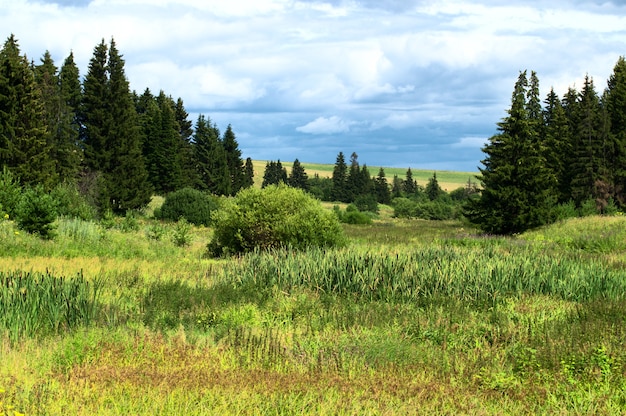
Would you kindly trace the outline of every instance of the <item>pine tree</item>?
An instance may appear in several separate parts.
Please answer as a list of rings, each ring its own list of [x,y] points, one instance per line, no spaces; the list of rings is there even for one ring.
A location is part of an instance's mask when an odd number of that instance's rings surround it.
[[[134,102],[124,70],[124,62],[112,39],[108,48],[103,40],[94,50],[87,75],[83,84],[84,92],[81,110],[82,136],[85,149],[85,165],[91,171],[100,175],[97,193],[101,209],[110,209],[121,213],[142,207],[149,202],[152,192],[149,182],[142,151],[141,133]]]
[[[527,103],[528,83],[525,71],[520,74],[515,86],[508,115],[498,125],[499,133],[490,138],[489,142],[482,150],[488,157],[482,161],[484,168],[480,168],[483,191],[479,200],[470,200],[466,214],[471,221],[480,226],[483,231],[498,234],[512,234],[550,222],[554,197],[551,193],[551,185],[549,181],[549,172],[545,166],[545,160],[541,151],[535,120],[530,118]]]
[[[251,188],[254,184],[254,168],[252,160],[249,156],[246,160],[244,168],[244,176],[243,189]]]
[[[243,187],[244,181],[244,167],[237,141],[231,125],[229,124],[224,134],[222,142],[225,152],[231,183],[231,195],[235,195]]]
[[[438,199],[443,192],[439,184],[436,176],[436,172],[433,172],[433,176],[429,180],[425,188],[425,192],[430,201],[434,201]]]
[[[403,189],[403,180],[396,175],[394,175],[392,183],[392,198],[397,198],[402,197]]]
[[[295,159],[293,163],[291,172],[288,178],[288,182],[289,186],[309,191],[309,187],[308,176],[304,168],[300,163],[298,159]]]
[[[544,117],[543,115],[545,129],[542,141],[542,145],[546,162],[546,166],[552,171],[552,175],[554,179],[554,192],[557,196],[557,201],[561,203],[567,202],[570,198],[571,194],[570,189],[570,177],[568,168],[571,164],[572,157],[571,132],[569,124],[565,110],[557,94],[551,89],[545,101]]]
[[[283,183],[288,184],[288,177],[286,169],[282,165],[281,161],[279,159],[277,162],[271,161],[266,164],[262,185],[262,189],[270,185],[277,185]]]
[[[571,186],[571,191],[574,201],[578,204],[594,196],[594,186],[596,181],[603,180],[603,141],[602,134],[603,128],[599,98],[595,89],[592,78],[586,75],[583,89],[579,95],[577,116],[578,117],[573,134],[573,146],[574,158],[570,168],[572,173]]]
[[[391,194],[387,180],[385,174],[384,169],[381,167],[377,176],[374,182],[374,190],[376,197],[378,203],[383,204],[389,204],[391,201]]]
[[[104,171],[107,182],[108,202],[114,211],[122,213],[143,207],[151,200],[152,190],[149,182],[142,151],[141,135],[138,120],[128,82],[124,69],[124,61],[117,49],[113,38],[110,43],[108,58],[108,69],[109,79],[108,88],[109,108],[112,124],[108,128],[109,137],[107,141],[111,149],[110,170]]]
[[[47,140],[48,132],[45,120],[46,116],[40,89],[37,85],[34,73],[26,56],[21,55],[17,40],[11,34],[0,51],[0,168],[5,166],[24,184],[40,184],[49,189],[57,182],[53,159],[51,157],[51,149]]]
[[[180,157],[183,182],[180,186],[187,187],[199,187],[200,179],[196,168],[196,164],[192,140],[193,134],[193,122],[189,119],[189,115],[184,106],[183,100],[178,98],[174,107],[175,118],[178,128],[180,144]]]
[[[626,207],[626,61],[623,56],[619,58],[607,83],[607,87],[603,101],[610,117],[611,153],[609,164],[609,168],[613,172],[614,178],[615,197],[622,208]]]
[[[347,176],[346,185],[346,194],[343,202],[352,202],[361,194],[360,190],[361,186],[361,176],[360,165],[358,161],[358,156],[356,152],[353,152],[350,157],[350,163]]]
[[[105,172],[110,171],[111,147],[108,142],[110,125],[112,122],[109,110],[109,97],[107,56],[108,48],[103,40],[94,50],[93,56],[89,64],[88,71],[83,82],[83,97],[80,110],[80,122],[81,128],[80,133],[84,149],[85,164],[87,168],[94,172]]]
[[[207,190],[216,195],[231,195],[231,181],[225,152],[220,139],[220,133],[216,125],[211,125],[211,121],[200,113],[196,125],[194,139],[194,150],[197,167],[201,183],[201,189]]]
[[[402,184],[403,185],[402,189],[405,194],[405,195],[409,196],[413,195],[418,191],[418,187],[417,183],[413,178],[411,168],[408,168],[406,174],[405,179]]]
[[[64,153],[58,154],[59,166],[59,171],[61,180],[73,180],[77,179],[81,161],[83,156],[79,143],[79,134],[80,126],[79,115],[80,105],[82,98],[82,87],[81,87],[79,70],[74,61],[73,54],[71,53],[65,60],[59,72],[59,81],[60,93],[63,105],[63,113],[61,116],[62,123],[59,132],[60,146]]]
[[[344,156],[343,152],[339,152],[333,169],[332,180],[333,187],[331,193],[331,199],[335,201],[341,201],[343,202],[347,200],[347,167]]]

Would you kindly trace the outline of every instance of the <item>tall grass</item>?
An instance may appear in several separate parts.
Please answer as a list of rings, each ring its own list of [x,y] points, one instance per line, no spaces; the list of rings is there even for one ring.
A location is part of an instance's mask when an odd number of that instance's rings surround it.
[[[390,302],[418,301],[435,298],[448,297],[471,302],[482,302],[502,296],[541,295],[555,296],[567,300],[581,301],[598,298],[623,299],[626,295],[626,281],[622,270],[607,270],[604,264],[590,259],[583,261],[574,257],[546,255],[532,248],[521,247],[516,249],[471,249],[440,245],[435,245],[418,249],[404,250],[393,253],[368,250],[329,250],[313,249],[304,253],[286,251],[256,252],[246,256],[226,267],[226,277],[242,287],[254,287],[260,291],[274,287],[287,292],[295,288],[306,288],[324,293],[355,296],[367,300],[380,300]]]
[[[42,274],[17,271],[8,273],[0,272],[0,329],[8,334],[9,339],[14,342],[24,337],[43,336],[69,330],[81,325],[89,325],[95,317],[97,301],[100,288],[99,282],[89,282],[80,274],[70,278],[54,276],[48,273]]]

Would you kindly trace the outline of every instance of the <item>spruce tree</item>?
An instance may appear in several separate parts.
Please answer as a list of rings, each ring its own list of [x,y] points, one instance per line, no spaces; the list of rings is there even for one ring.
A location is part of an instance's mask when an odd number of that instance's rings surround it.
[[[229,123],[223,137],[222,142],[226,157],[231,183],[231,195],[235,195],[243,187],[244,181],[244,167],[240,149],[239,150],[237,141],[231,125]]]
[[[626,207],[626,61],[622,55],[618,60],[614,67],[613,72],[609,78],[607,87],[603,100],[610,118],[611,151],[612,151],[609,164],[614,176],[614,190],[615,196],[619,204],[622,208]]]
[[[384,170],[381,166],[378,175],[374,181],[374,192],[376,196],[377,202],[381,204],[389,204],[391,201],[391,194],[387,180],[385,174]]]
[[[60,92],[63,108],[63,113],[61,116],[62,123],[59,132],[60,146],[63,150],[63,153],[58,155],[59,163],[59,172],[61,180],[73,180],[77,179],[82,157],[82,150],[79,143],[79,133],[80,129],[79,112],[82,95],[82,91],[79,70],[74,61],[73,54],[71,53],[65,60],[59,72],[59,80]]]
[[[551,89],[545,101],[545,107],[543,116],[545,129],[542,139],[544,155],[546,162],[546,166],[551,170],[554,181],[554,191],[557,196],[557,202],[562,203],[567,202],[571,197],[569,168],[572,159],[571,132],[566,113],[561,101],[556,93]]]
[[[347,167],[344,156],[343,152],[339,152],[333,169],[332,180],[332,184],[331,199],[335,201],[340,201],[345,202],[348,196],[347,193]]]
[[[344,198],[343,202],[353,202],[358,196],[362,194],[361,190],[362,188],[362,182],[360,165],[358,161],[358,156],[356,152],[352,152],[350,159],[350,164],[347,176],[346,190],[346,194]]]
[[[57,181],[56,173],[48,140],[49,134],[46,123],[46,116],[41,91],[36,82],[34,72],[31,67],[26,56],[21,55],[17,40],[11,34],[0,51],[0,168],[6,167],[24,184],[40,184],[45,188],[50,189]]]
[[[410,167],[409,167],[406,172],[405,179],[402,183],[402,189],[405,194],[405,195],[409,196],[413,195],[418,191],[418,187],[417,183],[413,178],[412,172]]]
[[[525,71],[520,73],[512,95],[511,106],[506,117],[498,124],[499,133],[489,139],[489,143],[482,150],[488,155],[482,162],[485,168],[480,168],[482,187],[481,199],[470,200],[466,215],[485,232],[497,234],[507,234],[516,233],[550,222],[554,198],[549,181],[550,174],[545,165],[545,159],[542,154],[535,120],[529,117],[529,108],[527,104],[528,83]]]
[[[231,180],[225,152],[220,139],[220,133],[216,125],[211,125],[211,120],[200,114],[197,119],[194,137],[194,150],[201,189],[207,190],[216,195],[231,195]]]
[[[252,160],[249,156],[246,160],[244,168],[244,176],[243,189],[249,188],[253,186],[254,184],[254,168]]]
[[[199,187],[200,179],[197,172],[194,152],[192,140],[193,136],[193,122],[189,119],[189,115],[184,106],[183,100],[178,98],[174,107],[175,119],[177,124],[180,143],[180,161],[181,165],[183,182],[180,186],[187,187]]]
[[[394,175],[392,183],[392,198],[397,198],[402,197],[403,189],[403,180],[396,175]]]
[[[572,173],[571,190],[574,201],[579,205],[584,201],[594,196],[594,186],[596,181],[603,180],[603,142],[602,133],[603,129],[600,102],[591,77],[586,76],[583,88],[579,95],[577,116],[577,121],[573,135],[573,146],[574,158],[570,167]]]
[[[109,48],[103,41],[95,47],[87,75],[83,84],[84,92],[81,110],[82,134],[85,150],[85,166],[100,178],[97,191],[100,209],[109,209],[119,213],[139,208],[147,204],[151,198],[152,190],[149,182],[142,151],[141,132],[134,102],[124,70],[124,62],[112,38]]]
[[[111,152],[110,169],[104,172],[107,181],[108,201],[113,210],[122,213],[145,206],[150,201],[152,194],[152,189],[149,183],[142,151],[141,135],[137,116],[124,69],[124,61],[117,49],[113,38],[110,42],[108,58],[109,91],[108,95],[110,102],[108,107],[112,117],[108,141]]]
[[[288,181],[289,186],[309,191],[309,187],[308,176],[304,168],[300,163],[298,159],[295,159],[293,163],[291,171],[287,183]]]
[[[443,191],[439,185],[436,175],[436,172],[433,172],[433,176],[429,180],[425,188],[425,192],[430,201],[434,201],[438,199],[443,192]]]

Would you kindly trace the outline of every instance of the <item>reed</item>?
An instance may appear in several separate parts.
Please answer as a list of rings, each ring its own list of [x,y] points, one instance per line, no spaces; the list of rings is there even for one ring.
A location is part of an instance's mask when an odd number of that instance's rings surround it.
[[[472,249],[441,245],[432,245],[427,247],[399,251],[394,253],[371,250],[331,250],[313,249],[303,252],[277,250],[269,252],[255,252],[225,266],[225,279],[230,280],[240,287],[252,287],[260,291],[272,288],[288,292],[297,288],[305,288],[323,293],[356,296],[364,300],[394,302],[423,301],[445,297],[472,302],[483,302],[506,296],[539,295],[556,296],[564,300],[583,301],[600,298],[616,300],[623,299],[626,292],[626,284],[623,271],[616,269],[607,269],[604,263],[587,258],[583,261],[575,256],[545,255],[530,246]]]
[[[90,282],[83,277],[82,272],[71,278],[53,276],[49,273],[35,273],[16,271],[7,273],[0,273],[0,330],[6,332],[11,342],[16,342],[24,337],[43,336],[60,333],[83,325],[89,327],[96,315],[97,300],[100,288],[98,281]]]

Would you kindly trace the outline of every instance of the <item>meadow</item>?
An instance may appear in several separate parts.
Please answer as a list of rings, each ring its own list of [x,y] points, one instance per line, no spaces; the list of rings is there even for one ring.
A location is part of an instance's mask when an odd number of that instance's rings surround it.
[[[175,244],[176,224],[157,223],[148,216],[138,218],[134,227],[124,226],[124,219],[108,225],[72,219],[59,219],[56,239],[47,242],[19,231],[11,220],[0,221],[0,415],[94,415],[144,414],[155,415],[264,414],[392,415],[417,414],[621,414],[626,405],[626,220],[623,216],[575,218],[510,238],[485,236],[463,223],[393,219],[385,208],[373,225],[344,227],[350,243],[344,249],[256,252],[229,259],[212,259],[205,256],[211,228],[191,227],[186,245]]]

